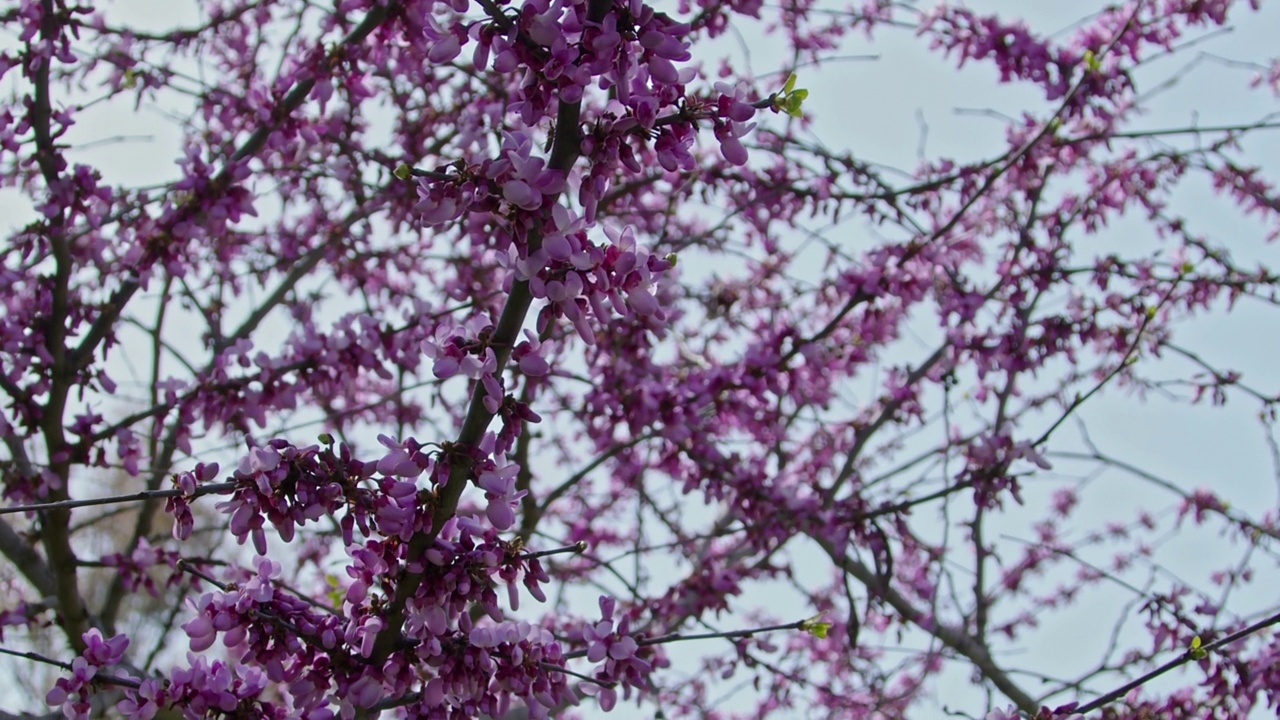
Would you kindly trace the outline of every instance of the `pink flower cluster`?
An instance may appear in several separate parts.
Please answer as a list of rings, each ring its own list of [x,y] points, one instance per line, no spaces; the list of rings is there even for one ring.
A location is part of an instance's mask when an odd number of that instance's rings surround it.
[[[181,556],[178,551],[155,547],[145,538],[141,538],[132,553],[127,556],[120,553],[113,553],[105,556],[100,560],[105,566],[117,567],[126,589],[133,591],[141,589],[154,597],[160,595],[160,588],[156,585],[155,580],[148,571],[159,564],[175,569]],[[181,576],[176,573],[171,573],[166,584],[176,583]]]
[[[634,690],[647,690],[650,686],[650,678],[655,666],[665,664],[651,645],[641,646],[632,634],[630,617],[625,616],[615,622],[616,599],[602,595],[599,600],[601,619],[594,623],[585,624],[576,632],[570,634],[571,639],[578,640],[587,646],[586,657],[590,662],[600,664],[594,675],[599,686],[585,685],[584,689],[596,695],[602,709],[609,711],[616,705],[618,697],[616,686],[621,684],[624,698],[629,698]]]
[[[94,689],[92,683],[100,670],[114,666],[122,661],[131,640],[122,634],[106,639],[98,629],[92,628],[82,638],[86,648],[70,663],[71,676],[59,678],[54,686],[47,694],[45,700],[50,705],[60,707],[66,717],[76,720],[87,720],[92,709],[90,699]]]

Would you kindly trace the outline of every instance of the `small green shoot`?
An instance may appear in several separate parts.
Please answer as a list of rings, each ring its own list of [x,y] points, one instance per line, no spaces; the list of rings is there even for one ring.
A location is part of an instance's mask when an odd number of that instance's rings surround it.
[[[799,629],[810,634],[815,637],[821,639],[826,639],[832,623],[821,621],[822,615],[818,614],[801,622]]]
[[[788,78],[782,90],[773,97],[773,110],[785,112],[792,117],[798,118],[802,116],[802,104],[809,94],[807,89],[796,88],[797,78],[796,73],[791,73]]]
[[[1199,635],[1195,635],[1191,640],[1188,651],[1188,655],[1194,660],[1201,660],[1208,656],[1208,651],[1202,647],[1202,641]]]

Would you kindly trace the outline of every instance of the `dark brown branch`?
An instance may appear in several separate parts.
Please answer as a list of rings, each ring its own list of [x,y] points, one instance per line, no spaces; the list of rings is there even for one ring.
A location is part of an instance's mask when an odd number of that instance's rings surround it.
[[[419,558],[433,546],[444,524],[453,517],[462,494],[471,478],[473,462],[467,454],[478,445],[494,416],[484,405],[485,388],[476,381],[466,416],[455,444],[461,451],[454,454],[445,484],[438,489],[430,529],[413,537],[407,545],[407,558]],[[495,377],[502,375],[533,299],[527,280],[515,281],[490,341],[496,357]],[[580,126],[581,101],[573,103],[560,100],[557,110],[554,142],[549,157],[548,168],[567,175],[580,156],[581,133]],[[407,603],[416,593],[424,578],[421,573],[406,572],[397,583],[394,596],[388,604],[384,616],[386,624],[376,640],[371,660],[379,664],[390,655],[399,641]],[[612,0],[589,0],[588,23],[601,23],[612,7]],[[539,237],[531,236],[528,241],[530,251],[536,250],[542,241]]]
[[[1109,704],[1121,698],[1150,681],[1178,667],[1199,659],[1196,655],[1212,652],[1238,641],[1263,629],[1280,623],[1280,613],[1276,613],[1238,631],[1203,646],[1198,653],[1190,650],[1184,652],[1178,657],[1126,684],[1107,693],[1084,705],[1074,709],[1073,712],[1083,715]]]
[[[71,499],[43,503],[0,508],[0,515],[31,512],[46,512],[93,506],[130,502],[138,502],[179,496],[183,494],[180,489],[144,491],[131,494],[99,498],[72,500]],[[194,497],[225,492],[234,489],[238,483],[230,482],[200,485],[191,496]]]

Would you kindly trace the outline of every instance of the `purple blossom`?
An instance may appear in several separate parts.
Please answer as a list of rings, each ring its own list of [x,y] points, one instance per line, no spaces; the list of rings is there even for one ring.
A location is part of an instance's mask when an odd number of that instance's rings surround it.
[[[528,494],[526,490],[516,490],[516,480],[521,467],[515,463],[482,472],[477,479],[477,484],[486,491],[486,497],[488,501],[486,516],[496,529],[503,530],[510,528],[515,519],[515,508],[519,500]]]

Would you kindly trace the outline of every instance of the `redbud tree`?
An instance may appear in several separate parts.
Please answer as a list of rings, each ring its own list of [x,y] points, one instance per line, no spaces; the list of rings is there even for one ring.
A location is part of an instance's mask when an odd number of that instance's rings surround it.
[[[1068,28],[1044,28],[956,3],[711,0],[207,0],[194,22],[157,31],[129,25],[109,3],[19,0],[2,9],[0,172],[11,216],[0,252],[0,647],[19,680],[1,691],[7,712],[124,718],[367,718],[768,717],[1227,718],[1278,705],[1277,604],[1247,591],[1275,573],[1276,512],[1231,504],[1233,485],[1197,490],[1114,456],[1078,422],[1102,401],[1244,404],[1270,429],[1280,396],[1182,340],[1181,328],[1276,304],[1280,277],[1233,252],[1247,232],[1271,240],[1280,229],[1280,200],[1251,144],[1277,126],[1268,116],[1155,128],[1143,121],[1153,97],[1202,40],[1263,17],[1260,0],[1134,0],[1085,8]],[[890,42],[919,44],[937,65],[1021,90],[1026,109],[987,118],[1002,127],[996,151],[974,158],[922,152],[913,168],[878,165],[856,137],[819,134],[805,75],[878,73],[845,57]],[[175,171],[138,182],[91,152],[106,135],[133,154],[157,151],[102,123],[102,109],[166,115],[181,138]],[[1037,644],[1038,631],[1099,596],[1112,613],[1075,630],[1105,640],[1070,676],[1045,671],[1044,657],[1081,651]],[[1219,63],[1240,96],[1274,110],[1280,65],[1264,57]],[[1164,538],[1198,532],[1222,559],[1206,576],[1180,576],[1158,552]],[[1122,477],[1151,496],[1145,509],[1104,522],[1079,509]],[[1182,200],[1188,193],[1239,218],[1239,233],[1208,232]],[[765,68],[724,50],[735,37],[781,61]]]

